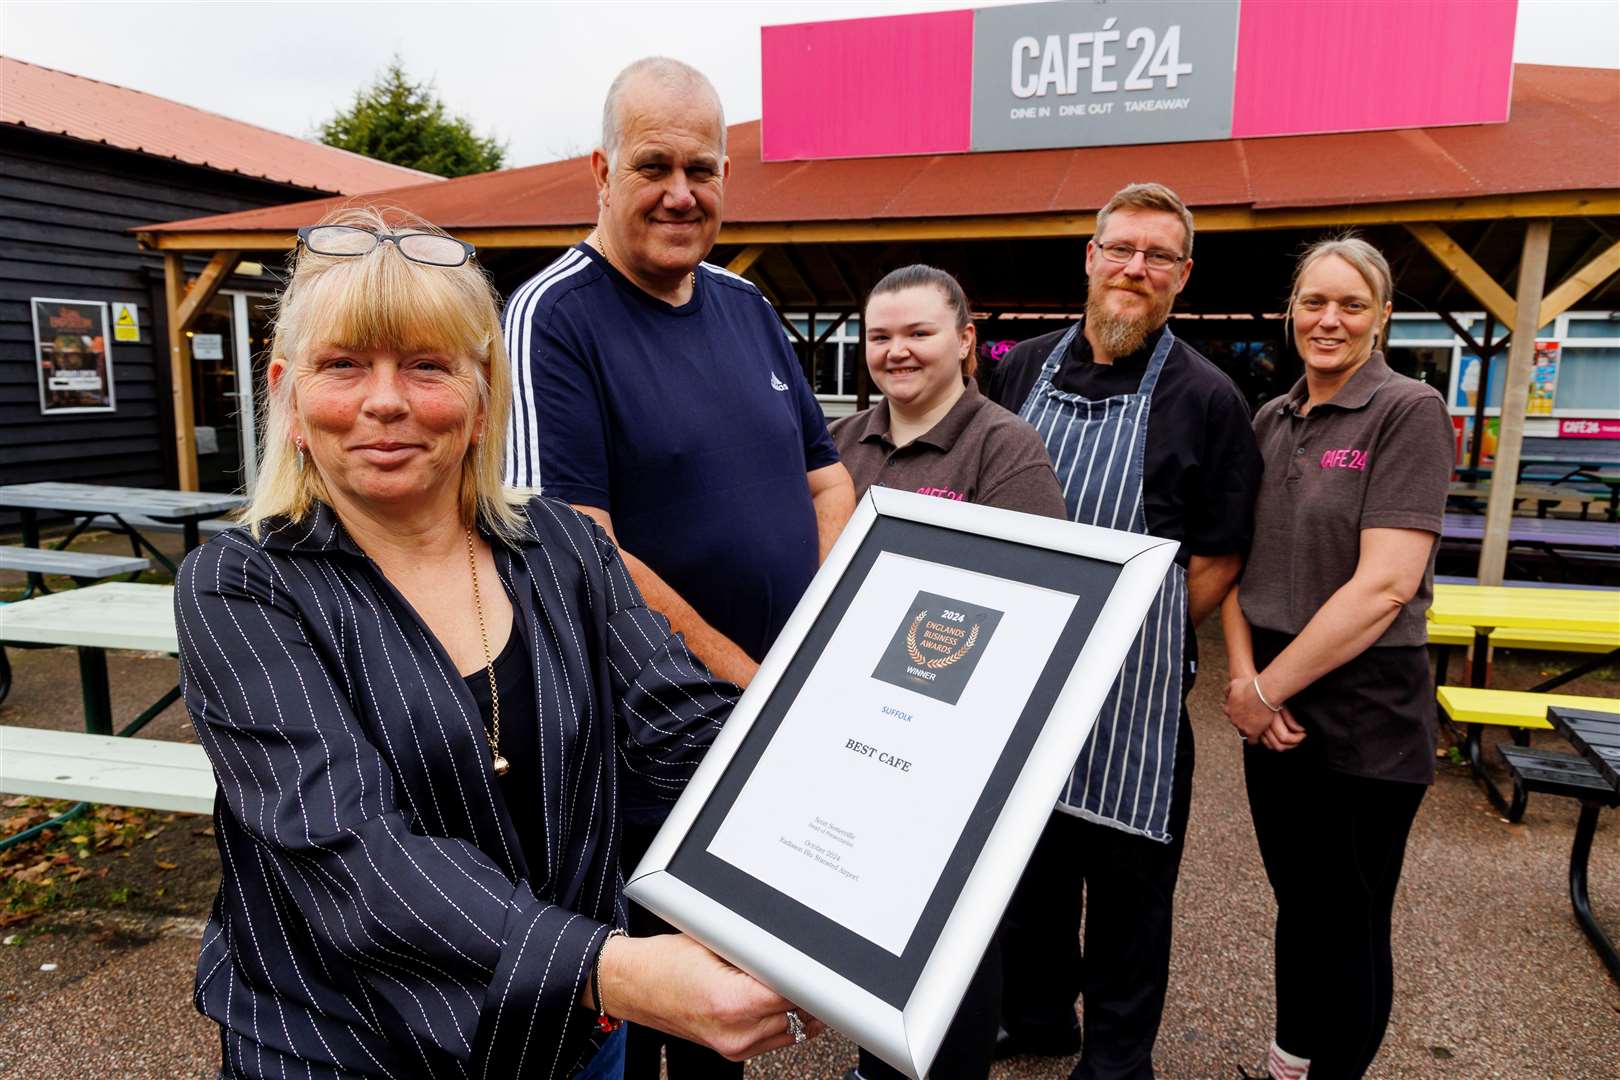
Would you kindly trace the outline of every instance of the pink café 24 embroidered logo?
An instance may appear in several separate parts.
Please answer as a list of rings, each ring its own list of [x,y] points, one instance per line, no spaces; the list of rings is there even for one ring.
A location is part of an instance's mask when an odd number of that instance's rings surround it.
[[[1350,469],[1361,471],[1365,471],[1368,463],[1367,451],[1347,448],[1345,449],[1332,449],[1324,451],[1320,460],[1320,466],[1325,469],[1331,468]]]

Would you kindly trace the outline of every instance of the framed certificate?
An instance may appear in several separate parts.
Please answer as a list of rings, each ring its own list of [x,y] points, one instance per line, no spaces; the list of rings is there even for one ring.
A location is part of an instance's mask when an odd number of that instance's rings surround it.
[[[1176,550],[1175,542],[887,489],[870,489],[627,886],[628,895],[910,1076],[924,1077]]]

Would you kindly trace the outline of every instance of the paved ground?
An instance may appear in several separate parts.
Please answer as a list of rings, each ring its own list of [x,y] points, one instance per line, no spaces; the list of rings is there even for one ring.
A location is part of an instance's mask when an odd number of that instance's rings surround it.
[[[1620,995],[1572,920],[1564,882],[1576,808],[1568,801],[1536,796],[1522,824],[1502,823],[1460,767],[1444,766],[1413,830],[1396,922],[1397,1000],[1388,1038],[1370,1076],[1378,1078],[1609,1078],[1620,1076]],[[21,940],[0,950],[0,1077],[207,1077],[217,1061],[216,1032],[189,1007],[194,962],[217,864],[205,819],[181,816],[124,854],[95,855],[85,865],[110,871],[94,888],[82,887],[40,918],[1,930]],[[1193,712],[1199,743],[1192,822],[1179,892],[1171,990],[1156,1060],[1161,1077],[1227,1079],[1258,1066],[1269,1037],[1271,903],[1243,801],[1238,748],[1216,706],[1222,671],[1218,643],[1205,634],[1205,678],[1194,693]],[[79,724],[77,673],[71,652],[12,652],[17,687],[0,710],[0,723],[75,729]],[[809,1046],[768,1056],[748,1068],[748,1080],[813,1080],[840,1075],[855,1059],[850,1043],[831,1035]],[[121,721],[173,684],[172,660],[115,653],[111,667]],[[1620,814],[1610,812],[1598,832],[1590,884],[1599,919],[1620,933]],[[1502,655],[1497,666],[1497,685],[1526,685],[1563,659],[1539,654]],[[998,1066],[996,1080],[1066,1077],[1073,1061],[1021,1059]],[[148,737],[190,739],[189,726],[176,707],[150,725]],[[1569,692],[1616,696],[1620,689],[1610,671],[1571,686]]]

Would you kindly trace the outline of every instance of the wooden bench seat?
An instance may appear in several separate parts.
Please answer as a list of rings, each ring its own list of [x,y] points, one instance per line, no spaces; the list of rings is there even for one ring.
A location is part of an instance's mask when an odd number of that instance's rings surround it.
[[[1620,699],[1452,686],[1442,686],[1437,691],[1437,698],[1449,718],[1460,723],[1514,727],[1535,730],[1552,730],[1545,713],[1549,707],[1556,706],[1620,714]]]
[[[1589,631],[1554,631],[1535,628],[1498,628],[1490,634],[1489,643],[1496,648],[1533,649],[1558,652],[1604,653],[1620,647],[1620,622],[1611,633]],[[1474,642],[1474,629],[1468,625],[1430,622],[1428,626],[1428,644],[1467,647]]]
[[[0,793],[138,807],[173,812],[212,814],[216,787],[212,769],[201,746],[169,741],[105,736],[0,725]]]
[[[68,551],[7,545],[0,547],[0,570],[67,576],[79,581],[94,581],[147,570],[150,566],[149,560],[138,556]]]
[[[1468,647],[1474,643],[1474,628],[1465,624],[1452,624],[1430,621],[1427,625],[1428,644],[1438,646]]]
[[[1527,794],[1517,783],[1511,796],[1503,795],[1486,770],[1481,733],[1486,726],[1506,727],[1510,730],[1519,749],[1527,749],[1530,732],[1553,729],[1546,717],[1548,708],[1556,706],[1620,714],[1620,699],[1521,691],[1510,691],[1451,686],[1442,686],[1437,691],[1437,699],[1443,712],[1451,721],[1467,725],[1463,751],[1474,775],[1494,805],[1511,820],[1516,820],[1515,813],[1522,815]]]
[[[184,531],[182,523],[162,521],[139,514],[122,514],[123,521],[128,525],[144,532],[177,533]],[[238,525],[236,521],[227,517],[203,519],[198,522],[199,534],[205,540]],[[89,523],[90,527],[117,531],[119,527],[117,522],[111,515],[96,515]]]
[[[1511,821],[1518,821],[1522,818],[1530,791],[1580,799],[1614,800],[1613,788],[1591,763],[1578,755],[1552,750],[1503,745],[1499,750],[1514,780],[1514,794],[1506,816]]]

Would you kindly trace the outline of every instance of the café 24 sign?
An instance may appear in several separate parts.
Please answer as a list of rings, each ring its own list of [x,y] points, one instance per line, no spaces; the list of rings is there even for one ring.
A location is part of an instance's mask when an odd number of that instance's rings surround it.
[[[763,27],[761,158],[772,161],[1059,148],[1248,138],[1507,121],[1517,0],[1071,0]]]
[[[1005,150],[1227,138],[1230,131],[1239,0],[1183,0],[1179,2],[1144,4],[1035,4],[978,10],[974,20],[972,150]]]

